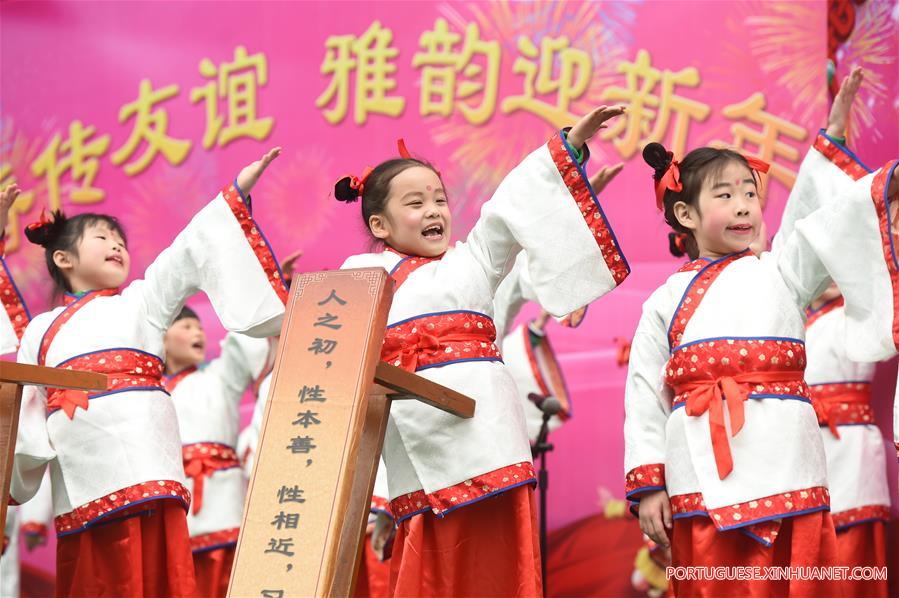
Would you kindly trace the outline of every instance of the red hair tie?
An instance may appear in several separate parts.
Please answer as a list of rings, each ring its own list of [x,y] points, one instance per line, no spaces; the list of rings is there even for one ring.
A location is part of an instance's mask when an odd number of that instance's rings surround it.
[[[663,200],[665,191],[668,190],[678,192],[682,191],[683,187],[680,177],[679,168],[679,163],[672,158],[671,162],[662,177],[655,184],[655,188],[657,207],[660,211],[663,210]]]
[[[742,155],[748,164],[751,169],[761,173],[768,173],[770,168],[770,164],[759,158],[752,156]]]
[[[405,159],[410,159],[412,157],[406,146],[403,138],[399,138],[397,142],[398,151],[400,156]]]
[[[36,222],[31,223],[26,226],[26,230],[34,230],[39,229],[54,223],[54,220],[50,219],[46,208],[42,208],[40,213],[39,220]]]
[[[408,150],[403,138],[399,138],[397,142],[398,151],[401,158],[408,159],[414,159],[410,152]],[[441,174],[439,170],[433,169],[439,177]]]
[[[365,183],[373,170],[373,169],[370,165],[363,170],[361,177],[350,176],[350,188],[357,190],[359,196],[361,197],[363,193]]]

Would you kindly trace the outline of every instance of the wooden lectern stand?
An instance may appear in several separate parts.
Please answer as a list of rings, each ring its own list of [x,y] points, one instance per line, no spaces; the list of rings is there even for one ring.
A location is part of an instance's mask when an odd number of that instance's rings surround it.
[[[229,596],[240,597],[348,596],[352,594],[391,400],[416,399],[465,419],[474,416],[475,401],[449,389],[379,360],[394,283],[382,268],[307,273],[294,280],[277,356],[229,588]]]
[[[107,375],[97,373],[37,366],[4,361],[0,361],[0,477],[0,492],[2,492],[2,504],[0,504],[0,530],[5,529],[6,518],[10,486],[10,480],[15,448],[23,386],[31,385],[99,391],[107,390]]]

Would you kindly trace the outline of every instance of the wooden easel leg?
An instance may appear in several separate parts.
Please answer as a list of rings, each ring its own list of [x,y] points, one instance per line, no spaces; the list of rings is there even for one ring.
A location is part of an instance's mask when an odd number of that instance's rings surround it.
[[[15,449],[19,415],[23,386],[15,384],[5,383],[0,385],[0,477],[0,491],[2,498],[0,502],[0,530],[5,530],[6,517],[9,498],[10,482]]]
[[[359,444],[350,501],[346,508],[352,508],[354,512],[347,513],[341,533],[339,555],[345,555],[338,564],[331,595],[336,596],[353,596],[355,591],[356,577],[358,572],[368,518],[370,503],[388,419],[390,402],[386,395],[387,389],[379,389],[376,385],[368,397],[368,402],[362,434]],[[363,507],[357,513],[354,507],[358,505]]]

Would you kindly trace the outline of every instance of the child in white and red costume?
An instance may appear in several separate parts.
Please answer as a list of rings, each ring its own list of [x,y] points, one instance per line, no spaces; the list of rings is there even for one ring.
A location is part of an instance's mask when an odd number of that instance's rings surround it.
[[[844,291],[848,308],[844,343],[850,358],[870,361],[884,358],[896,352],[894,289],[899,287],[899,266],[889,252],[899,190],[898,160],[854,182],[843,170],[856,162],[851,153],[822,131],[802,165],[771,251],[756,257],[748,248],[760,230],[761,212],[758,196],[758,172],[767,166],[731,151],[701,148],[677,162],[658,143],[647,146],[643,156],[655,170],[656,202],[675,231],[687,233],[692,261],[681,268],[647,300],[632,344],[626,392],[625,451],[626,490],[638,510],[643,531],[662,546],[671,545],[673,566],[816,566],[837,564],[836,536],[829,510],[825,457],[815,412],[805,382],[804,309],[834,278]],[[673,580],[675,593],[839,594],[839,584],[811,581]]]
[[[225,328],[261,337],[277,333],[283,317],[286,292],[274,257],[250,214],[249,191],[279,150],[274,150],[246,168],[205,207],[147,269],[144,278],[119,289],[127,277],[130,263],[124,232],[113,217],[85,213],[67,220],[60,212],[27,228],[28,240],[44,246],[49,272],[66,294],[66,305],[34,317],[25,331],[18,356],[19,362],[107,373],[110,389],[99,393],[26,387],[23,398],[11,485],[11,498],[22,503],[33,496],[49,466],[57,536],[57,595],[187,596],[196,592],[186,519],[190,496],[185,484],[176,411],[163,385],[163,335],[189,296],[205,291]]]

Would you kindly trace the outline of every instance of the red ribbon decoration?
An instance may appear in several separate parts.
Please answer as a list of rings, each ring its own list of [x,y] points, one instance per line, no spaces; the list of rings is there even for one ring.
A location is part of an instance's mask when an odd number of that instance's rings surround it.
[[[399,138],[397,142],[398,151],[400,156],[405,159],[410,159],[412,157],[406,146],[403,138]]]
[[[49,217],[46,208],[42,208],[39,217],[38,221],[30,223],[26,227],[27,230],[36,230],[48,225],[53,224],[54,220]]]
[[[817,393],[811,388],[812,402],[820,425],[826,424],[835,438],[840,439],[840,435],[837,429],[838,418],[843,405],[869,405],[870,389],[867,385],[865,389],[839,389],[834,393]]]
[[[742,428],[745,420],[744,402],[749,398],[749,385],[779,382],[803,381],[803,372],[748,372],[731,376],[723,376],[719,378],[688,383],[675,389],[676,394],[687,393],[685,410],[689,416],[700,416],[708,411],[711,442],[719,476],[723,480],[733,469],[733,461],[724,420],[723,405],[723,398],[727,396],[731,430],[731,435],[735,437]]]
[[[185,475],[193,480],[191,512],[195,515],[202,509],[203,500],[204,480],[218,470],[239,466],[235,451],[230,447],[223,445],[213,444],[211,448],[205,443],[195,444],[183,446],[183,458]]]
[[[663,200],[666,189],[678,192],[682,191],[683,187],[680,177],[679,167],[679,163],[672,158],[670,164],[660,180],[655,183],[656,203],[659,210],[663,210]]]
[[[759,158],[753,156],[749,156],[744,154],[743,156],[752,170],[762,173],[768,173],[770,168],[770,164]]]
[[[89,396],[87,392],[81,390],[67,389],[52,389],[48,394],[48,399],[47,404],[48,410],[55,410],[60,409],[64,411],[70,420],[74,418],[76,408],[81,407],[84,411],[88,410],[89,404]]]
[[[656,205],[661,212],[664,208],[663,199],[666,190],[671,190],[677,192],[683,191],[683,186],[680,175],[679,166],[679,162],[672,158],[671,162],[660,180],[655,183]],[[770,169],[770,164],[756,157],[752,156],[742,155],[751,169],[761,173],[768,173]]]
[[[381,356],[382,361],[393,364],[399,359],[401,368],[410,372],[415,372],[421,356],[425,355],[432,356],[443,351],[453,343],[473,341],[493,343],[493,339],[483,332],[450,332],[437,336],[425,333],[417,332],[404,335],[398,334],[388,335],[385,340]]]
[[[369,176],[373,170],[373,168],[369,166],[363,170],[362,177],[350,176],[350,187],[357,190],[360,197],[361,197],[364,191],[364,186]]]

